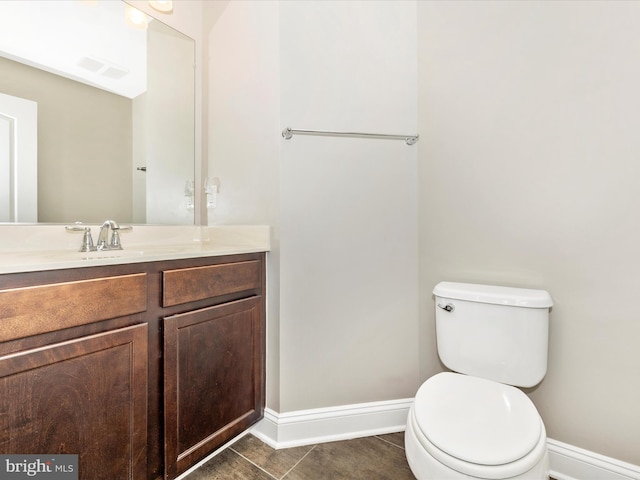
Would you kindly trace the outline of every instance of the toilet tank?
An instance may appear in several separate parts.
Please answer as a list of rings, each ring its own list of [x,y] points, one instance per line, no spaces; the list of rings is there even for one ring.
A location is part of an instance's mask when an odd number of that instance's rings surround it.
[[[440,359],[449,369],[464,374],[476,376],[519,387],[530,387],[539,383],[546,374],[548,345],[549,310],[553,303],[548,291],[463,283],[441,282],[432,290],[435,297],[437,346]]]

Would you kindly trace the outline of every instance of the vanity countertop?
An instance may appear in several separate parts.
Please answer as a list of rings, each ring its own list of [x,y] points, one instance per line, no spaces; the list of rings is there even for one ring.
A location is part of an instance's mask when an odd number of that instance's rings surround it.
[[[1,225],[0,230],[0,274],[87,267],[155,261],[248,253],[265,252],[270,250],[270,226],[258,225],[236,226],[231,225],[215,226],[134,226],[132,230],[121,232],[122,250],[83,252],[78,251],[81,245],[82,234],[77,232],[67,232],[64,225]],[[95,241],[99,230],[99,225],[91,225]]]

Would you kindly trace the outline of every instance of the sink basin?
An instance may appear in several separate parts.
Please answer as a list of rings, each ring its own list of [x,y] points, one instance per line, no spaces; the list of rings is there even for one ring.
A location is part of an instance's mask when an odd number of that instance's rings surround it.
[[[103,251],[77,252],[77,253],[82,259],[87,260],[104,259],[113,258],[134,257],[144,255],[144,251],[140,250],[107,250]]]
[[[5,254],[0,252],[0,265],[10,265],[14,264],[31,265],[40,265],[72,263],[87,261],[107,261],[110,259],[129,259],[132,261],[144,261],[147,257],[151,260],[175,256],[184,250],[177,247],[163,246],[140,249],[136,248],[117,250],[93,251],[85,252],[62,250],[38,251],[11,252]]]
[[[78,255],[84,260],[94,260],[120,258],[131,258],[145,256],[152,257],[170,255],[178,253],[184,250],[179,248],[171,247],[150,247],[143,249],[133,249],[113,250],[106,250],[86,252],[77,252],[76,255]]]

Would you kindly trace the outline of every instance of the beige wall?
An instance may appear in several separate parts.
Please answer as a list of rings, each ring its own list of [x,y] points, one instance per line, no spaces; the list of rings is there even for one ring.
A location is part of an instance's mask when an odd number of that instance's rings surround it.
[[[640,316],[638,302],[640,255],[640,197],[639,88],[640,2],[472,2],[418,2],[420,85],[420,185],[422,327],[421,363],[424,379],[440,368],[435,352],[431,289],[440,280],[482,282],[549,289],[554,301],[550,330],[549,370],[546,378],[530,395],[544,418],[550,438],[640,465],[640,353]]]
[[[116,218],[120,221],[131,221],[131,101],[123,97],[30,67],[4,58],[0,58],[0,91],[7,94],[36,101],[38,105],[38,222],[100,222],[107,218]]]
[[[349,138],[295,136],[290,141],[280,140],[280,396],[282,412],[412,397],[418,382],[417,239],[417,149],[401,141]],[[415,3],[378,0],[374,2],[282,2],[280,10],[280,127],[392,133],[417,131],[416,45]]]

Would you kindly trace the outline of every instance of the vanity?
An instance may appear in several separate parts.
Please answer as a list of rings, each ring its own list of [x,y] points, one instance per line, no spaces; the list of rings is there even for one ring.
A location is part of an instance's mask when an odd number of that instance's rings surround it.
[[[124,250],[113,252],[77,252],[81,238],[63,231],[63,227],[46,225],[29,227],[11,226],[11,235],[4,234],[0,263],[0,453],[78,454],[80,479],[173,479],[258,421],[263,415],[265,399],[265,257],[269,247],[269,227],[137,227],[123,240]],[[37,249],[38,239],[47,237],[50,250]]]

